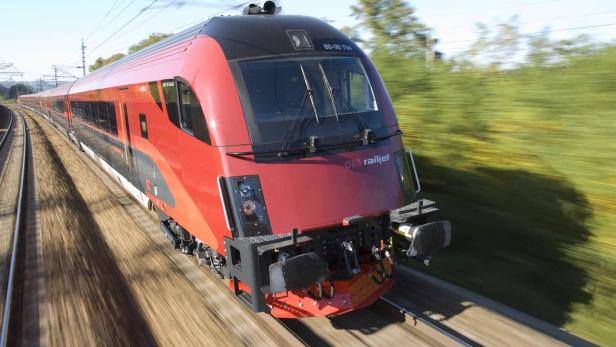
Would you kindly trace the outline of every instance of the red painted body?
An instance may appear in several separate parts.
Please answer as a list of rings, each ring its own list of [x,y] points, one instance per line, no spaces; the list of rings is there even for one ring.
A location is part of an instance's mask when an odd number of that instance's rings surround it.
[[[217,183],[218,176],[259,175],[273,233],[289,233],[294,227],[307,233],[312,229],[341,224],[345,217],[385,214],[405,204],[393,155],[403,149],[400,137],[393,137],[375,146],[359,148],[353,151],[305,157],[273,163],[261,163],[227,156],[228,151],[250,151],[252,147],[237,86],[224,52],[214,38],[202,35],[191,37],[133,60],[90,75],[82,79],[46,92],[20,98],[21,103],[38,110],[68,129],[78,126],[84,126],[113,138],[126,146],[109,148],[109,155],[120,161],[128,159],[127,146],[144,153],[154,162],[174,196],[175,205],[171,206],[159,200],[152,190],[153,172],[142,172],[147,182],[143,192],[156,207],[175,220],[193,235],[220,253],[225,254],[224,237],[233,237],[227,226]],[[370,304],[394,284],[390,279],[380,286],[369,279],[370,261],[362,258],[362,273],[351,280],[337,284],[337,295],[331,300],[314,301],[299,290],[267,297],[272,314],[279,317],[328,316],[343,313]],[[197,97],[206,119],[212,143],[207,145],[172,124],[168,117],[165,102],[160,109],[150,92],[150,82],[155,81],[160,91],[162,80],[177,78],[186,81]],[[118,135],[98,129],[75,117],[71,109],[71,102],[99,101],[114,102]],[[383,111],[386,126],[393,132],[398,128],[396,118],[382,81],[372,64],[364,66],[372,77],[372,88],[380,101],[379,108]],[[389,155],[390,160],[377,165],[356,165],[376,155]],[[144,139],[140,133],[139,113],[147,115],[149,137]],[[64,110],[54,106],[57,101],[64,104]],[[124,117],[128,117],[128,130],[125,125]],[[126,103],[127,115],[122,109]],[[392,265],[386,260],[388,269]]]

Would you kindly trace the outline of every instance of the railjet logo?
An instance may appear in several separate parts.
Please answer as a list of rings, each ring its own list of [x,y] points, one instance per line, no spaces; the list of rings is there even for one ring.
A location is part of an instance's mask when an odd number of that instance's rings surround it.
[[[390,160],[390,155],[388,154],[378,154],[380,155],[375,155],[372,157],[366,158],[362,160],[363,159],[356,159],[345,162],[345,167],[350,168],[354,168],[364,166],[376,165],[380,165]]]

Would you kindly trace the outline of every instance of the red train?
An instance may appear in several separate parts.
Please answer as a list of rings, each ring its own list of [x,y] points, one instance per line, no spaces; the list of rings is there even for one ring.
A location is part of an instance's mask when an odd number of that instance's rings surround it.
[[[251,5],[242,16],[216,17],[103,68],[75,82],[42,93],[20,97],[20,103],[41,113],[66,131],[67,135],[145,206],[157,210],[163,232],[178,250],[194,256],[229,281],[231,290],[255,311],[265,311],[279,317],[331,316],[369,305],[392,286],[391,272],[396,259],[412,257],[427,261],[437,250],[450,244],[450,222],[432,220],[437,210],[432,202],[415,198],[419,184],[411,154],[404,150],[395,113],[381,78],[366,54],[344,34],[322,21],[310,17],[273,15],[275,6],[268,1],[263,7]]]

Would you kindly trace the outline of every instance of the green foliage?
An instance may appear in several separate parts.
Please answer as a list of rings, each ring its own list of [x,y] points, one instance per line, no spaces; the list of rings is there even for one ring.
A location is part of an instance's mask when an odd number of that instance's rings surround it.
[[[418,155],[426,193],[444,207],[444,215],[453,220],[456,233],[455,243],[435,259],[431,272],[556,324],[599,343],[607,343],[616,339],[616,311],[614,274],[616,270],[616,254],[613,227],[616,223],[616,143],[616,109],[613,102],[616,98],[616,47],[606,47],[587,54],[562,55],[554,53],[515,68],[500,70],[490,66],[459,65],[451,62],[438,62],[430,69],[420,62],[392,57],[375,56],[375,61],[390,91],[407,142]]]
[[[95,63],[89,66],[89,71],[92,72],[99,69],[104,66],[112,63],[121,59],[125,57],[126,55],[121,53],[117,53],[107,58],[104,58],[100,57],[95,60]]]
[[[151,33],[148,38],[142,40],[138,43],[129,47],[128,54],[131,54],[136,52],[144,48],[164,39],[170,36],[171,36],[171,34],[161,33]]]
[[[3,101],[7,96],[8,98],[8,93],[9,89],[1,85],[0,86],[0,97]]]
[[[442,216],[452,220],[455,234],[452,245],[435,257],[430,268],[421,269],[527,312],[599,344],[609,345],[616,341],[616,240],[614,229],[616,222],[616,82],[616,46],[598,46],[583,35],[571,40],[551,41],[546,32],[529,38],[519,33],[516,17],[494,29],[479,24],[479,39],[468,51],[454,59],[429,63],[410,55],[399,54],[396,48],[378,49],[398,45],[397,40],[384,34],[382,14],[389,12],[380,1],[359,1],[366,14],[361,26],[353,29],[379,41],[371,47],[371,56],[386,84],[405,135],[404,140],[415,152],[426,198],[436,200],[443,210]]]
[[[8,98],[11,99],[15,99],[20,95],[32,94],[34,92],[33,88],[23,83],[17,83],[9,88],[8,94]]]
[[[366,44],[368,49],[374,52],[388,52],[391,54],[398,54],[408,57],[419,56],[423,57],[428,32],[427,27],[420,23],[414,15],[415,9],[402,0],[360,0],[358,5],[352,6],[352,15],[360,21],[359,28],[347,28],[346,31],[352,37],[358,37],[357,30],[361,28],[368,31],[371,37]]]
[[[154,33],[147,36],[149,37],[140,41],[140,42],[129,47],[128,54],[132,54],[142,49],[166,38],[172,34],[158,33]],[[99,69],[104,66],[112,63],[125,57],[126,55],[122,53],[118,53],[106,58],[99,57],[95,61],[95,63],[89,66],[89,71],[92,72]]]

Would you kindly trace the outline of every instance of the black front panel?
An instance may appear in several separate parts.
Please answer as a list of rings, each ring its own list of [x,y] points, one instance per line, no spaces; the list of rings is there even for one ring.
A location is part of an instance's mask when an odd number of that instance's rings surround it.
[[[234,230],[234,237],[247,237],[268,235],[272,234],[272,232],[264,196],[258,176],[238,176],[227,178],[227,190],[233,213],[235,220],[236,230]]]
[[[218,42],[229,60],[278,55],[317,52],[363,56],[360,48],[341,32],[322,20],[310,17],[298,16],[280,16],[258,15],[256,16],[213,17],[204,27],[201,33],[212,37]],[[306,37],[309,42],[304,42]]]

